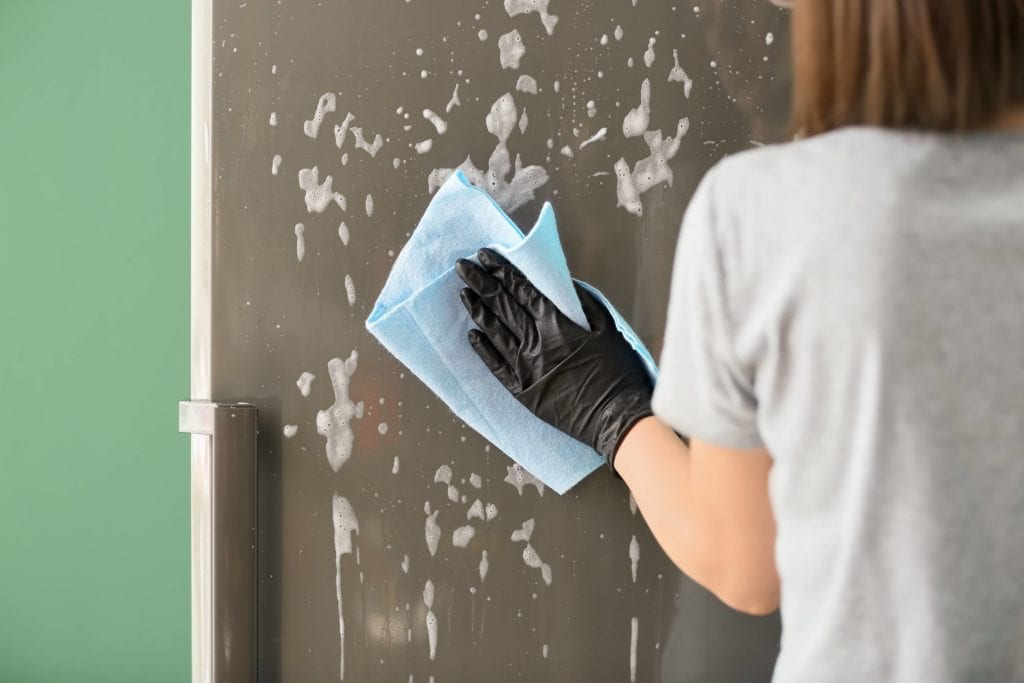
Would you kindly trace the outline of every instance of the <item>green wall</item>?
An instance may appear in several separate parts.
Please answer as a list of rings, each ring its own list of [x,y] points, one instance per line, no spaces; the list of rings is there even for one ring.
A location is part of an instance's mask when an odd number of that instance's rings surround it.
[[[176,401],[187,394],[188,113],[189,3],[185,0],[148,1],[0,0],[0,316],[0,681],[186,681],[189,674],[188,465],[187,438],[176,433]]]

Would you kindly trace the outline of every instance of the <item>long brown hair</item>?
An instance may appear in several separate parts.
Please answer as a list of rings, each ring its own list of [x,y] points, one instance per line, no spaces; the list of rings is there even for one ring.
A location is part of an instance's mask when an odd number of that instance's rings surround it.
[[[813,135],[845,125],[868,125],[948,131],[964,131],[987,126],[1008,107],[1024,104],[1024,0],[794,0],[792,21],[794,65],[793,127],[798,134]]]

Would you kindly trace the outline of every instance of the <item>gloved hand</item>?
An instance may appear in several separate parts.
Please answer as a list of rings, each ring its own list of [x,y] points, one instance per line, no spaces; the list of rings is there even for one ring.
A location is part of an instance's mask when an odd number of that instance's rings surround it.
[[[639,420],[652,414],[650,404],[654,386],[641,360],[616,327],[611,315],[594,295],[576,283],[576,290],[592,331],[584,330],[568,318],[507,259],[491,249],[481,249],[477,255],[481,265],[460,258],[455,268],[467,287],[461,290],[461,300],[479,329],[469,330],[469,342],[492,373],[523,404],[539,418],[592,447],[603,456],[614,474],[614,454],[624,436]]]

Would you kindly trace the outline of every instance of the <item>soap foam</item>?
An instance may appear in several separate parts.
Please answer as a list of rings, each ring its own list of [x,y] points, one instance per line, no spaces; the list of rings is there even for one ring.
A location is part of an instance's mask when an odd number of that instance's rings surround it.
[[[272,165],[271,169],[272,175],[278,175],[280,166],[282,161],[282,158],[280,154],[275,154],[272,160]]]
[[[649,68],[652,66],[655,60],[655,55],[654,46],[656,41],[656,37],[651,37],[649,40],[648,46],[644,54],[644,59],[645,65]]]
[[[290,439],[294,437],[297,433],[298,429],[297,425],[288,424],[283,426],[283,434],[286,438]]]
[[[354,143],[357,148],[366,151],[371,157],[375,157],[377,153],[383,144],[383,139],[380,133],[377,133],[372,144],[367,143],[364,137],[362,127],[351,126],[351,130],[354,137]]]
[[[500,36],[498,40],[499,59],[502,69],[518,69],[520,64],[521,58],[525,55],[526,49],[523,43],[521,34],[517,30],[513,30]]]
[[[300,170],[298,174],[298,185],[305,193],[305,202],[308,213],[323,213],[332,200],[337,201],[332,189],[333,179],[329,174],[321,185],[319,181],[318,167],[315,166],[311,169],[305,168]],[[341,198],[341,205],[344,209],[344,198]]]
[[[354,305],[356,301],[356,293],[353,279],[350,274],[346,274],[344,280],[344,284],[346,292],[347,300],[350,306]]]
[[[631,617],[631,624],[630,647],[630,683],[635,683],[636,679],[637,647],[638,637],[638,617]]]
[[[271,112],[269,119],[269,125],[272,126],[277,126],[278,121],[277,117],[276,112]]]
[[[311,385],[316,376],[308,371],[303,371],[296,382],[296,384],[300,392],[303,397],[309,397],[311,390]]]
[[[340,150],[346,138],[349,127],[352,121],[355,117],[350,111],[340,125],[336,124],[334,128],[335,138],[335,143],[338,149]]]
[[[507,474],[504,480],[515,488],[521,497],[524,486],[533,485],[536,489],[538,493],[542,498],[545,488],[543,483],[517,463],[513,463],[511,466],[506,466]]]
[[[452,536],[452,542],[453,546],[466,548],[475,534],[475,528],[470,525],[465,525],[454,529]]]
[[[425,619],[428,636],[429,652],[430,660],[434,660],[436,656],[437,642],[437,619],[432,609],[434,597],[434,587],[432,581],[428,579],[423,590],[423,597],[424,603],[428,610]]]
[[[296,239],[296,255],[299,262],[303,260],[305,254],[304,231],[304,225],[301,223],[297,223],[294,228],[294,232]]]
[[[431,556],[436,554],[441,533],[441,529],[437,521],[439,510],[427,514],[425,525],[425,540]]]
[[[340,679],[344,681],[345,671],[345,624],[343,614],[341,559],[343,555],[352,553],[353,549],[352,538],[352,532],[359,533],[359,526],[355,513],[348,500],[342,496],[334,493],[332,502],[334,529],[334,535],[336,562],[336,587],[339,623],[340,655]]]
[[[456,106],[462,106],[459,98],[458,93],[459,84],[457,82],[454,87],[452,95],[449,101],[446,105],[445,109],[446,113],[450,113],[452,109]]]
[[[332,358],[327,365],[336,401],[330,408],[318,412],[316,420],[318,434],[326,438],[326,455],[333,470],[337,472],[351,455],[354,437],[350,424],[352,417],[361,418],[363,413],[363,403],[354,404],[349,397],[350,380],[357,367],[358,361],[358,352],[354,349],[346,360]]]
[[[644,133],[647,129],[649,125],[651,112],[650,102],[651,96],[651,89],[650,80],[645,78],[641,86],[641,101],[639,107],[633,109],[624,116],[622,128],[625,137],[635,137]]]
[[[432,124],[439,135],[443,135],[447,130],[447,123],[436,113],[429,109],[424,109],[422,114],[424,118]]]
[[[336,97],[333,92],[323,93],[318,102],[317,107],[312,120],[305,121],[303,125],[303,130],[306,135],[311,138],[316,138],[325,115],[328,112],[334,112],[336,109]]]
[[[365,200],[365,211],[368,218],[372,218],[374,210],[374,202],[372,194],[367,194]]]
[[[606,139],[607,129],[606,127],[602,127],[599,131],[592,136],[581,143],[579,147],[581,149],[592,143]]]
[[[340,239],[345,246],[349,245],[350,235],[349,229],[345,222],[340,222],[338,229],[338,234]]]
[[[678,50],[673,48],[673,53],[674,65],[670,71],[668,78],[668,82],[679,82],[683,83],[684,96],[689,99],[692,88],[693,82],[679,64]]]
[[[481,558],[479,565],[479,571],[481,582],[484,581],[489,568],[488,554],[487,550],[483,550]]]
[[[433,139],[428,139],[421,141],[414,144],[414,148],[417,153],[422,155],[428,152],[432,149],[433,143]]]
[[[552,35],[555,27],[558,21],[558,16],[548,13],[549,0],[504,0],[504,7],[508,15],[512,17],[522,14],[537,12],[544,27],[548,35]]]
[[[392,473],[394,475],[398,474],[400,465],[399,456],[395,455],[393,460]]]
[[[531,94],[537,94],[538,88],[536,80],[531,76],[523,74],[519,76],[515,88],[518,91]]]
[[[632,583],[636,583],[637,579],[637,573],[639,557],[639,544],[635,534],[633,534],[630,542],[628,554],[631,564]]]
[[[468,509],[466,515],[468,520],[469,520],[475,517],[484,521],[484,511],[483,504],[480,499],[476,499]]]

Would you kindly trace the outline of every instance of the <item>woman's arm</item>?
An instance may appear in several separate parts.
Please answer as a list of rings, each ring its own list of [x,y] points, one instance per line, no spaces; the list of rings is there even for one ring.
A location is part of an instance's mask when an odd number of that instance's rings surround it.
[[[643,516],[662,548],[680,569],[732,608],[759,616],[774,611],[779,606],[779,580],[774,561],[775,524],[768,496],[768,475],[773,461],[765,449],[736,450],[719,447],[694,439],[688,448],[674,432],[656,417],[648,417],[637,423],[624,437],[614,459],[615,468],[629,486]]]

